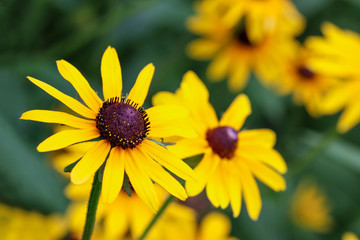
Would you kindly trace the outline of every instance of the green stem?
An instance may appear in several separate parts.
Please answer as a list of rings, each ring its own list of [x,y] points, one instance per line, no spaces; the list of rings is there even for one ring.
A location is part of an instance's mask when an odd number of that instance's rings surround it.
[[[99,178],[99,173],[101,170],[100,168],[95,174],[93,181],[89,199],[87,212],[85,226],[83,235],[82,240],[90,240],[94,227],[95,224],[96,214],[98,204],[101,191],[102,185]]]
[[[153,226],[157,221],[167,207],[172,201],[175,198],[171,195],[170,195],[159,210],[153,218],[152,220],[142,234],[139,238],[138,240],[144,240],[147,235]]]
[[[289,176],[293,177],[299,174],[313,163],[327,148],[339,135],[336,129],[337,128],[331,128],[325,133],[315,145],[304,153],[304,154],[294,161],[294,163],[288,168],[292,170],[293,171],[289,171]]]

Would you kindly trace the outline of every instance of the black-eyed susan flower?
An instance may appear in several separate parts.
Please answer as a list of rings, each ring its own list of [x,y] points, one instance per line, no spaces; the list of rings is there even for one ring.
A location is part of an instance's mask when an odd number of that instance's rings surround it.
[[[241,200],[243,195],[250,217],[254,220],[258,219],[262,204],[259,190],[255,178],[263,182],[277,192],[286,189],[286,184],[283,178],[279,173],[285,173],[287,169],[285,162],[279,153],[273,149],[276,139],[275,133],[268,129],[246,130],[238,132],[242,127],[247,117],[251,112],[250,102],[246,95],[240,94],[233,102],[223,115],[219,122],[213,108],[208,101],[209,97],[208,90],[194,72],[187,72],[184,77],[180,87],[175,94],[168,92],[160,92],[153,97],[153,103],[157,105],[168,104],[181,104],[189,109],[192,124],[197,133],[197,137],[179,140],[176,145],[168,147],[170,151],[183,158],[200,154],[204,154],[203,158],[194,169],[198,177],[198,181],[186,180],[186,189],[189,196],[198,195],[206,186],[206,192],[209,199],[214,206],[224,208],[231,204],[235,218],[239,215],[241,207]]]
[[[321,115],[322,101],[323,98],[331,88],[335,87],[340,82],[337,78],[315,71],[309,62],[313,54],[305,47],[297,46],[294,50],[293,55],[286,59],[284,59],[284,62],[281,67],[280,77],[270,83],[280,94],[292,94],[294,102],[297,104],[305,106],[307,111],[313,116],[317,116]]]
[[[295,27],[289,27],[283,18],[296,12],[299,17],[293,19],[300,19],[289,25],[303,25],[302,19],[293,6],[287,1],[274,1],[270,0],[264,1],[209,1],[205,0],[200,2],[195,5],[196,14],[188,19],[187,26],[190,31],[201,36],[190,43],[187,48],[188,55],[194,59],[203,60],[212,60],[207,70],[207,75],[210,80],[215,81],[220,81],[229,76],[228,84],[231,91],[238,91],[245,87],[251,71],[254,71],[258,78],[266,83],[267,82],[277,78],[279,74],[278,70],[282,63],[281,60],[289,54],[293,48],[294,43],[294,31]],[[282,18],[276,16],[282,14]],[[288,11],[289,7],[293,11]]]
[[[305,180],[300,183],[292,201],[291,210],[292,217],[295,223],[302,227],[316,232],[325,233],[330,231],[334,224],[334,220],[330,213],[331,209],[327,197],[319,187],[313,181]]]
[[[339,78],[341,80],[341,84],[329,90],[325,97],[323,99],[321,110],[323,114],[333,114],[343,109],[344,109],[337,124],[338,131],[343,133],[348,131],[360,122],[360,99],[359,95],[360,87],[360,71],[359,67],[360,61],[358,57],[360,53],[360,35],[349,30],[343,30],[330,23],[324,23],[322,26],[322,31],[325,37],[310,37],[307,41],[307,45],[315,54],[310,63],[317,72]]]
[[[27,78],[33,83],[77,113],[80,117],[58,111],[34,110],[26,112],[22,115],[21,119],[52,123],[64,124],[74,129],[57,132],[39,144],[37,151],[44,152],[56,150],[85,141],[95,140],[96,142],[82,157],[71,172],[71,181],[76,184],[84,183],[106,162],[102,181],[103,189],[102,195],[105,202],[111,202],[115,200],[123,184],[124,172],[126,172],[134,189],[140,198],[154,210],[158,209],[159,200],[156,195],[152,180],[158,183],[175,196],[183,200],[187,198],[186,192],[179,182],[174,179],[162,166],[182,178],[188,180],[194,177],[192,169],[172,153],[148,138],[162,138],[175,135],[184,136],[194,136],[193,130],[180,123],[187,114],[187,110],[178,106],[164,106],[152,107],[146,110],[142,106],[146,97],[154,72],[154,66],[150,63],[140,72],[135,84],[127,96],[122,95],[122,78],[120,64],[115,49],[108,47],[102,58],[101,69],[104,101],[98,96],[80,72],[73,66],[64,60],[57,61],[58,70],[63,77],[72,84],[85,104],[61,92],[49,85],[32,77]]]

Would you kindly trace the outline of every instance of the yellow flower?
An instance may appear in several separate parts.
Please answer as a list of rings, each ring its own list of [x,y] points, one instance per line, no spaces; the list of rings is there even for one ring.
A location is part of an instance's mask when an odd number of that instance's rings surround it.
[[[285,173],[287,169],[285,162],[279,153],[273,149],[276,139],[275,133],[270,129],[245,130],[238,132],[242,127],[247,117],[251,112],[250,103],[246,95],[240,94],[233,102],[219,121],[213,108],[208,101],[209,97],[208,91],[196,74],[191,71],[185,74],[180,87],[175,94],[168,92],[160,92],[153,97],[153,105],[170,104],[179,104],[189,109],[192,124],[198,134],[197,138],[182,139],[172,146],[168,146],[169,150],[183,158],[200,154],[204,154],[203,158],[194,170],[197,174],[198,181],[186,180],[186,189],[189,196],[197,195],[206,187],[207,196],[213,205],[217,207],[226,208],[230,202],[235,218],[239,215],[241,207],[241,199],[243,194],[250,218],[254,220],[258,219],[262,204],[260,194],[255,177],[276,191],[284,190],[286,186],[284,179],[279,173]]]
[[[199,227],[196,220],[196,215],[194,211],[188,207],[183,206],[179,204],[173,203],[169,207],[164,213],[152,230],[147,240],[154,240],[158,239],[167,240],[184,240],[182,239],[191,240],[234,240],[238,239],[229,236],[231,231],[231,223],[227,216],[221,213],[217,212],[208,213],[202,220]]]
[[[322,31],[325,37],[311,37],[307,40],[307,44],[314,53],[315,55],[310,62],[310,63],[317,72],[336,77],[342,81],[340,85],[329,90],[328,94],[324,97],[321,110],[323,114],[333,114],[343,109],[344,109],[337,124],[338,131],[343,133],[348,131],[360,122],[360,95],[358,94],[360,90],[360,71],[359,67],[360,61],[358,57],[360,53],[360,37],[357,33],[347,30],[342,30],[330,23],[324,23],[322,26]]]
[[[343,240],[359,240],[359,239],[354,233],[350,232],[347,232],[343,234],[342,239]]]
[[[262,1],[244,0],[240,1],[236,0],[230,0],[233,6],[228,11],[225,17],[227,21],[234,22],[239,22],[242,18],[246,17],[245,23],[247,27],[250,41],[255,43],[260,41],[265,35],[275,33],[280,28],[287,33],[294,36],[299,34],[303,31],[305,23],[303,16],[299,13],[293,3],[289,0],[268,0]]]
[[[308,181],[304,181],[299,184],[299,186],[294,196],[292,204],[291,209],[292,216],[295,222],[300,226],[311,230],[317,232],[325,233],[330,231],[334,223],[332,216],[330,216],[330,207],[326,196],[318,187],[315,183]]]
[[[56,240],[61,239],[66,234],[64,233],[65,227],[65,221],[61,217],[56,215],[46,216],[36,212],[31,212],[23,210],[18,208],[12,207],[2,204],[0,204],[0,231],[2,240],[16,240],[20,239],[33,240]]]
[[[220,81],[228,75],[229,79],[228,85],[231,91],[238,91],[245,87],[251,71],[255,72],[259,79],[266,83],[278,77],[278,70],[282,63],[282,59],[287,56],[295,43],[293,32],[287,29],[296,29],[292,27],[283,28],[281,23],[285,20],[276,16],[282,13],[284,19],[287,12],[291,15],[293,11],[297,12],[288,1],[271,0],[261,1],[219,1],[205,0],[196,5],[196,15],[190,18],[187,23],[188,29],[202,37],[191,42],[188,46],[187,51],[190,57],[200,60],[206,60],[213,59],[207,70],[207,74],[210,80],[215,81]],[[301,20],[297,25],[303,25]],[[293,10],[288,12],[288,7]]]
[[[278,91],[281,94],[285,94],[292,93],[295,103],[305,106],[308,112],[313,116],[321,116],[322,100],[327,91],[338,85],[338,79],[315,71],[310,63],[313,54],[305,47],[298,46],[294,52],[293,56],[289,57],[288,59],[284,59],[284,62],[281,68],[281,74],[278,80],[271,83]]]
[[[75,67],[63,60],[57,61],[58,70],[63,77],[72,84],[84,102],[86,106],[70,96],[66,95],[49,85],[31,77],[27,77],[30,81],[63,103],[84,118],[57,111],[37,110],[28,111],[22,115],[21,119],[52,123],[64,124],[75,129],[58,132],[43,141],[37,148],[40,152],[51,151],[61,149],[73,144],[100,138],[83,156],[73,169],[71,173],[71,181],[76,184],[84,183],[106,162],[103,177],[103,200],[110,203],[115,200],[123,184],[124,171],[126,172],[134,189],[141,199],[155,211],[158,209],[159,202],[151,179],[158,183],[175,196],[183,200],[187,198],[186,193],[181,184],[172,177],[162,166],[182,178],[187,180],[193,178],[193,171],[183,161],[161,146],[152,141],[147,137],[158,138],[163,138],[175,135],[186,136],[195,135],[191,129],[181,124],[181,120],[187,115],[186,109],[176,106],[166,106],[152,107],[146,110],[142,108],[154,71],[154,66],[150,63],[141,71],[134,86],[127,97],[122,97],[122,81],[120,64],[115,49],[108,47],[103,56],[101,64],[101,72],[103,83],[103,89],[104,101],[98,97],[87,81]]]

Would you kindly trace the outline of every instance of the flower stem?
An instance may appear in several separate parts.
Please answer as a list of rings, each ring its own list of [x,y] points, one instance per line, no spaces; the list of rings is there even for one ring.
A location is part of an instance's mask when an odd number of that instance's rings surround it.
[[[138,240],[144,240],[147,235],[153,226],[157,221],[167,207],[172,201],[174,198],[171,194],[166,200],[162,206],[153,218],[152,220],[142,234],[139,238]]]
[[[101,170],[100,168],[95,174],[93,181],[89,199],[87,212],[85,226],[83,235],[82,240],[90,240],[94,227],[95,224],[96,214],[98,204],[101,191],[102,185],[99,178],[99,173]]]
[[[308,150],[301,156],[293,162],[292,166],[288,168],[293,170],[288,174],[292,177],[293,177],[299,174],[316,160],[327,148],[334,140],[336,140],[339,135],[336,129],[337,128],[331,128],[323,135],[313,147]]]

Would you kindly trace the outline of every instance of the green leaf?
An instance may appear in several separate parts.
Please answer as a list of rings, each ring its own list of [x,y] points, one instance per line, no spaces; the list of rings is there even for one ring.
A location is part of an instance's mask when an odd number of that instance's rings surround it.
[[[64,168],[64,172],[69,173],[72,171],[72,170],[80,160],[79,158],[78,160],[70,164]]]
[[[123,187],[128,196],[131,197],[132,195],[131,187],[129,179],[126,173],[124,175]]]
[[[68,201],[63,194],[63,190],[65,183],[55,171],[47,164],[43,160],[45,154],[41,153],[37,153],[35,148],[31,150],[25,143],[22,135],[14,130],[13,127],[0,115],[0,125],[2,128],[0,136],[0,150],[2,158],[0,162],[0,200],[9,204],[19,206],[28,209],[36,209],[46,213],[55,212],[64,212],[68,203]]]

